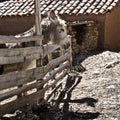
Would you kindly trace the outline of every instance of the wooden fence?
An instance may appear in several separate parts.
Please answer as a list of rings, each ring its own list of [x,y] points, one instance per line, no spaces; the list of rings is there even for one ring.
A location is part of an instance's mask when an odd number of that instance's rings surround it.
[[[26,105],[30,105],[36,104],[39,99],[43,98],[45,93],[48,89],[53,87],[61,80],[65,77],[70,66],[70,48],[68,48],[65,53],[64,55],[61,55],[55,58],[50,60],[47,64],[43,66],[43,65],[30,69],[18,71],[11,72],[0,75],[0,116],[2,116],[8,113],[11,113],[18,109],[22,110],[22,108]],[[9,65],[13,65],[19,63],[23,63],[27,61],[38,60],[43,60],[44,57],[56,51],[60,46],[50,45],[39,46],[41,45],[37,46],[16,48],[9,48],[11,49],[5,48],[0,48],[0,66],[4,67],[9,64]],[[24,42],[37,41],[42,39],[42,36],[38,36],[25,38],[15,38],[12,36],[8,37],[4,36],[0,36],[0,44],[13,43],[20,43]],[[53,80],[52,83],[48,82],[52,80]],[[25,94],[23,96],[23,93],[27,93]],[[50,96],[46,97],[49,98],[49,97]]]

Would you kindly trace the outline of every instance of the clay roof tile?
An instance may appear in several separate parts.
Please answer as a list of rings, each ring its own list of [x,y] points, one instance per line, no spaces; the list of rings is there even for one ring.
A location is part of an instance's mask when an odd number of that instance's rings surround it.
[[[86,14],[90,13],[95,14],[104,14],[108,12],[109,10],[113,10],[111,9],[116,6],[116,4],[120,1],[118,0],[42,0],[40,1],[41,7],[41,13],[44,14],[50,10],[54,10],[59,14],[65,14],[63,13],[70,14]],[[21,15],[19,16],[25,15],[34,14],[34,10],[35,0],[10,0],[8,1],[7,1],[0,3],[0,16],[4,16]]]

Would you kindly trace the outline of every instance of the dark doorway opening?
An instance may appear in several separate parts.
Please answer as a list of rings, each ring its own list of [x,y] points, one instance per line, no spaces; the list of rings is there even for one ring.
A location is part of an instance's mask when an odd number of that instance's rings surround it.
[[[75,40],[76,38],[76,43],[80,45],[82,44],[84,37],[85,32],[84,29],[85,25],[74,25],[76,26],[72,26],[72,29],[75,34],[74,33]]]
[[[84,35],[85,31],[84,29],[85,25],[75,25],[77,26],[72,26],[72,28],[75,34],[74,36],[76,40],[76,43],[80,45],[82,44],[84,37],[85,33]]]

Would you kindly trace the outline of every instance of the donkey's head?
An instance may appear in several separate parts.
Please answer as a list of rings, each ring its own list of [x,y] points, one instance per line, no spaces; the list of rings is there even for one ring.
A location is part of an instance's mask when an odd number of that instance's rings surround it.
[[[54,11],[50,11],[48,14],[47,18],[43,19],[42,22],[43,29],[44,41],[47,41],[47,43],[49,39],[49,42],[52,42],[52,44],[57,44],[59,45],[64,44],[65,40],[66,36],[67,38],[67,33],[65,21],[61,19],[60,19],[58,15],[56,15]]]

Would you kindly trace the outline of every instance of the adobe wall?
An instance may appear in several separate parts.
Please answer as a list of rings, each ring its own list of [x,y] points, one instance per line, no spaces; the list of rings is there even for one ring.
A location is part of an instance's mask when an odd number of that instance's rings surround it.
[[[1,17],[0,20],[0,35],[13,35],[25,32],[26,31],[31,28],[34,24],[35,23],[34,20],[34,16],[23,16],[25,17],[16,16],[12,17],[14,16],[10,17]]]
[[[105,33],[105,39],[104,48],[110,50],[120,50],[120,3],[118,7],[117,5],[110,13],[106,15],[106,19],[105,30],[106,28]]]

